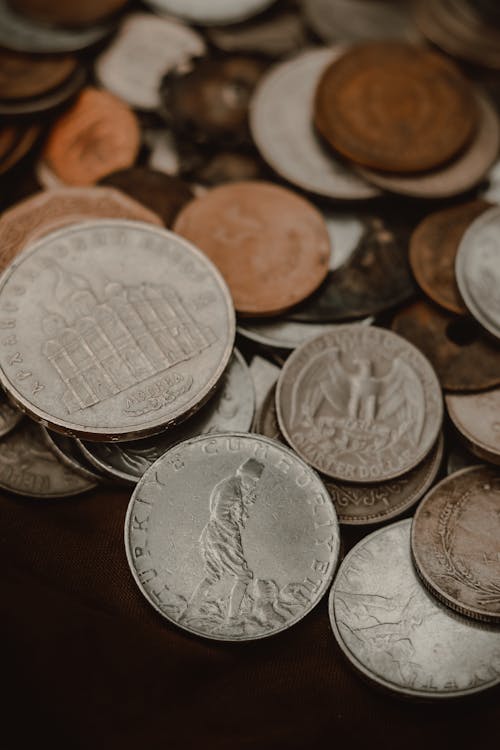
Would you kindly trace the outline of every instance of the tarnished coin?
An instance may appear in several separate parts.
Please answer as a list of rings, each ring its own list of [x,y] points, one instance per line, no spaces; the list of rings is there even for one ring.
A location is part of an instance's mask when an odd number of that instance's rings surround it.
[[[470,451],[483,460],[498,464],[500,464],[500,390],[499,388],[481,393],[467,394],[450,394],[445,397],[446,406],[450,417],[459,434],[463,437]]]
[[[251,375],[241,354],[235,349],[218,390],[211,399],[196,415],[179,426],[154,437],[138,441],[115,443],[80,443],[84,454],[93,465],[109,476],[135,484],[158,458],[174,445],[188,439],[199,435],[224,432],[244,432],[250,429],[254,415],[255,397]]]
[[[286,318],[262,322],[252,320],[238,325],[237,330],[242,337],[262,346],[282,350],[291,351],[308,341],[332,329],[332,325],[307,323],[297,321]]]
[[[107,92],[89,87],[81,92],[75,104],[56,121],[49,134],[43,153],[43,157],[48,167],[67,185],[85,186],[93,184],[114,171],[132,166],[138,154],[140,143],[140,133],[137,118],[124,102]]]
[[[418,172],[433,168],[453,157],[471,138],[477,123],[477,107],[471,87],[452,62],[431,51],[398,42],[373,42],[358,45],[349,49],[326,69],[318,84],[315,105],[315,123],[320,132],[333,148],[357,163],[385,171],[403,172]]]
[[[231,53],[247,53],[268,55],[272,57],[280,57],[294,53],[307,43],[307,34],[302,17],[299,13],[285,10],[272,16],[252,21],[236,26],[228,26],[215,27],[208,30],[208,36],[210,40],[218,49]]]
[[[468,309],[479,323],[496,338],[500,338],[500,207],[494,207],[485,212],[470,225],[463,236],[458,249],[455,268],[458,286],[463,299]]]
[[[491,205],[482,199],[464,204],[443,209],[427,216],[418,226],[412,235],[410,245],[410,263],[417,282],[426,294],[435,302],[453,313],[463,314],[467,312],[459,292],[455,276],[455,260],[459,244],[464,233],[473,220],[482,214]]]
[[[91,482],[99,484],[105,481],[102,474],[99,474],[90,463],[85,458],[78,446],[77,441],[64,435],[48,430],[42,426],[42,436],[45,443],[61,462],[67,466],[73,471]]]
[[[259,436],[233,433],[228,435],[201,436],[181,443],[162,456],[141,479],[131,499],[125,525],[125,542],[128,560],[136,582],[146,598],[165,618],[194,634],[218,640],[241,641],[266,637],[287,629],[304,617],[318,603],[331,582],[339,555],[339,537],[336,513],[326,490],[316,474],[292,452],[275,442]]]
[[[147,4],[155,10],[169,14],[173,14],[193,23],[203,25],[229,24],[244,20],[262,11],[273,4],[274,0],[230,0],[212,0],[208,3],[204,0],[146,0]]]
[[[48,448],[43,439],[42,428],[25,418],[14,430],[0,440],[0,487],[16,494],[37,498],[56,498],[76,495],[93,488],[95,483],[84,478],[59,461],[55,454]]]
[[[411,520],[404,520],[374,532],[357,544],[344,559],[330,593],[329,608],[333,632],[340,647],[353,666],[363,675],[383,687],[407,696],[434,699],[460,697],[479,692],[500,683],[500,638],[498,629],[474,622],[451,612],[429,595],[418,579],[411,560],[410,543]]]
[[[22,412],[12,406],[7,399],[3,392],[0,391],[0,438],[2,438],[14,429],[21,420],[23,416]]]
[[[290,191],[272,183],[258,182],[242,182],[216,187],[192,202],[182,210],[175,223],[174,230],[201,248],[220,270],[229,285],[236,309],[240,314],[248,316],[278,315],[300,302],[317,289],[327,274],[330,255],[330,240],[323,217],[312,204]]]
[[[112,42],[97,59],[95,65],[96,76],[104,87],[137,109],[154,110],[160,106],[160,85],[163,75],[179,66],[185,65],[194,57],[202,56],[206,49],[203,38],[193,30],[175,21],[160,18],[151,14],[135,13],[126,16]]]
[[[22,53],[18,53],[6,50],[0,50],[0,100],[20,99],[40,96],[61,85],[75,72],[77,65],[77,59],[70,55],[46,56],[41,57]]]
[[[106,218],[126,219],[145,222],[161,226],[161,219],[143,206],[117,190],[109,187],[92,187],[86,188],[60,188],[39,192],[15,205],[0,216],[0,272],[13,260],[13,258],[27,246],[46,234],[66,226],[91,219]]]
[[[318,36],[326,42],[330,42],[339,40],[356,41],[375,39],[398,39],[413,40],[416,35],[410,10],[411,4],[405,0],[390,1],[372,0],[301,0],[307,22]]]
[[[392,329],[420,349],[430,361],[435,369],[442,386],[446,391],[474,391],[483,390],[500,385],[500,348],[492,341],[472,319],[452,315],[423,301],[418,301],[398,312],[392,323]]]
[[[9,4],[17,11],[43,23],[71,27],[82,27],[98,23],[120,10],[127,4],[128,0],[86,0],[80,3],[74,2],[65,2],[65,0],[8,0]]]
[[[500,129],[498,116],[494,107],[489,100],[475,92],[479,117],[478,127],[472,140],[453,160],[438,168],[419,174],[403,175],[389,174],[365,168],[359,168],[360,174],[371,183],[385,190],[414,197],[434,199],[445,198],[460,194],[473,188],[483,179],[497,158],[500,146]]]
[[[279,425],[288,443],[309,463],[327,476],[347,481],[369,483],[392,479],[407,472],[423,460],[436,442],[441,426],[443,410],[440,386],[432,367],[424,356],[405,340],[382,328],[354,324],[339,326],[303,345],[290,355],[282,370],[277,386],[277,405]]]
[[[92,440],[130,440],[151,435],[190,416],[200,408],[214,390],[229,360],[234,340],[234,313],[226,284],[208,259],[189,243],[167,231],[143,223],[105,219],[62,229],[38,241],[18,257],[4,273],[0,287],[1,329],[0,380],[14,401],[34,418],[53,430]]]
[[[500,471],[492,467],[472,467],[457,472],[443,480],[429,492],[417,510],[412,525],[411,543],[413,558],[418,572],[426,586],[442,601],[453,609],[470,617],[500,624]]]
[[[46,54],[78,51],[97,43],[111,32],[112,27],[106,24],[97,25],[82,29],[71,29],[36,23],[24,15],[15,11],[8,0],[0,0],[0,46],[15,51]],[[65,3],[66,7],[75,5],[73,3]]]
[[[328,65],[344,53],[343,46],[330,49],[317,49],[304,52],[294,59],[279,63],[260,82],[251,102],[250,113],[250,125],[253,138],[262,156],[279,175],[301,188],[326,197],[338,199],[361,200],[372,198],[379,195],[379,191],[365,181],[347,165],[329,152],[319,139],[314,129],[312,119],[315,89],[321,76]]]

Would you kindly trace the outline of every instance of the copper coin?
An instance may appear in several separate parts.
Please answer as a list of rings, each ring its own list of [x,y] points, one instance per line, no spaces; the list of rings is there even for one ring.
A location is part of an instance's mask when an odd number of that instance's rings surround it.
[[[143,167],[134,167],[113,173],[102,180],[101,184],[119,189],[147,207],[161,218],[166,227],[171,227],[175,218],[184,205],[193,199],[194,195],[189,185],[180,179],[169,176],[161,172]]]
[[[49,233],[68,225],[98,218],[111,218],[141,221],[161,226],[162,222],[159,217],[137,202],[115,189],[106,187],[91,187],[89,188],[61,188],[40,192],[22,201],[3,213],[0,218],[0,271],[3,271],[16,255],[31,243]]]
[[[17,11],[38,21],[50,24],[72,27],[80,27],[95,24],[122,9],[127,4],[129,0],[86,0],[82,2],[68,2],[64,0],[9,0],[9,4]]]
[[[64,83],[75,70],[77,65],[77,59],[70,55],[48,56],[41,57],[24,53],[17,53],[0,49],[0,99],[15,99],[39,96]]]
[[[466,443],[469,450],[483,460],[493,463],[500,464],[500,388],[481,393],[447,395],[445,400],[449,415],[455,427]]]
[[[419,301],[404,309],[395,316],[392,325],[393,330],[411,342],[425,354],[434,367],[443,388],[449,391],[470,391],[483,390],[500,385],[500,348],[494,344],[475,321],[470,318],[454,316],[423,301]]]
[[[422,581],[436,597],[453,609],[469,617],[490,622],[500,623],[500,472],[496,468],[479,466],[464,469],[442,480],[426,497],[418,509],[412,522],[411,545],[414,563]]]
[[[455,260],[459,244],[464,233],[472,221],[492,205],[482,200],[472,202],[440,210],[427,216],[418,226],[412,235],[410,245],[410,261],[413,272],[419,285],[432,300],[451,312],[458,314],[467,314],[467,309],[462,300],[455,277]]]
[[[240,314],[250,316],[276,315],[289,309],[303,300],[318,288],[328,272],[330,253],[330,241],[324,218],[309,202],[288,190],[270,183],[260,182],[239,182],[215,188],[195,200],[182,210],[174,226],[175,231],[190,240],[207,254],[222,273],[231,291],[236,309]]]
[[[40,137],[41,129],[39,125],[27,125],[25,126],[18,126],[15,135],[12,147],[7,150],[0,162],[0,175],[4,174],[14,167],[26,157]],[[10,132],[8,138],[10,139]]]
[[[333,147],[345,156],[361,164],[384,171],[417,172],[433,168],[453,157],[472,138],[477,122],[477,108],[471,87],[452,63],[438,54],[403,43],[391,42],[378,43],[374,42],[353,47],[327,69],[320,80],[316,94],[315,123],[320,132]]]
[[[380,188],[399,194],[422,198],[436,199],[457,195],[471,189],[480,182],[497,159],[500,145],[500,136],[499,119],[494,107],[487,98],[476,93],[479,116],[479,124],[473,139],[459,154],[456,158],[443,166],[423,173],[408,175],[390,174],[360,167],[358,171],[366,180]]]
[[[85,186],[93,184],[114,171],[132,166],[138,154],[140,143],[140,134],[138,120],[128,106],[110,93],[89,87],[83,90],[74,105],[57,120],[50,133],[44,148],[43,157],[48,166],[61,180],[69,185]]]

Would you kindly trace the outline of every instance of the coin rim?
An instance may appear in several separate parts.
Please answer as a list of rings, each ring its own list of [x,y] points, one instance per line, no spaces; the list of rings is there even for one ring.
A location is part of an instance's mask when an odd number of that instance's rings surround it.
[[[459,421],[453,404],[457,399],[480,397],[489,393],[496,392],[500,393],[500,387],[496,387],[485,391],[469,393],[458,392],[445,394],[445,403],[449,417],[459,435],[463,440],[467,449],[477,457],[481,459],[496,465],[500,465],[500,449],[496,451],[482,440],[477,438],[470,430],[466,429],[464,423]]]

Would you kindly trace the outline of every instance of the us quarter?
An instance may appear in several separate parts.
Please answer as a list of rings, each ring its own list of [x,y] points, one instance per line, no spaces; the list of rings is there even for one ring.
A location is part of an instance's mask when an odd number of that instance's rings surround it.
[[[2,333],[0,355],[0,381],[20,408],[56,431],[93,440],[124,440],[149,436],[190,416],[210,397],[224,371],[232,351],[234,336],[234,311],[226,284],[209,260],[191,244],[167,231],[143,223],[120,220],[101,220],[73,226],[45,236],[15,259],[3,275],[0,290],[0,326]]]
[[[463,299],[468,309],[483,327],[500,340],[500,241],[498,236],[500,229],[500,207],[493,207],[484,213],[472,223],[466,231],[460,243],[457,254],[455,268],[458,286]]]
[[[444,397],[448,413],[455,427],[466,443],[469,450],[483,460],[498,464],[500,464],[500,388],[481,393],[467,394],[449,394]]]
[[[385,329],[354,324],[339,326],[303,345],[288,358],[278,381],[277,394],[278,421],[287,442],[309,463],[323,473],[335,479],[367,483],[384,481],[404,474],[424,459],[436,441],[441,426],[443,411],[440,385],[430,363],[417,349],[400,337]]]
[[[276,442],[254,435],[232,433],[197,437],[179,444],[161,457],[141,479],[131,499],[125,523],[125,541],[128,560],[136,582],[149,603],[171,622],[197,635],[219,640],[242,641],[266,637],[287,629],[299,621],[318,603],[330,584],[338,558],[339,538],[336,514],[326,489],[317,476],[300,458]]]
[[[404,520],[376,531],[363,539],[344,559],[330,594],[329,606],[332,628],[338,644],[348,659],[359,672],[380,686],[406,696],[433,699],[461,697],[482,691],[500,683],[500,638],[498,630],[469,620],[450,611],[431,596],[420,583],[412,565],[410,546],[411,520]]]
[[[418,509],[413,521],[411,540],[413,557],[417,570],[423,581],[433,594],[450,607],[467,616],[500,624],[500,471],[493,467],[477,466],[462,470],[446,478],[430,491]]]
[[[158,458],[176,443],[198,435],[223,432],[244,432],[250,429],[254,415],[255,399],[253,384],[249,370],[241,354],[235,350],[217,392],[212,398],[196,415],[179,426],[154,437],[138,441],[115,443],[80,443],[85,455],[92,464],[106,474],[118,479],[135,484]]]

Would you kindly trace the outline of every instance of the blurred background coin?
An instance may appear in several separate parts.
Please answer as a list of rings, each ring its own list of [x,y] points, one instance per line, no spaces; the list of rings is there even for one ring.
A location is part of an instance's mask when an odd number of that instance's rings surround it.
[[[459,434],[464,440],[469,450],[484,461],[500,464],[500,389],[493,390],[480,393],[468,394],[448,394],[445,398],[446,407],[452,422]]]
[[[271,57],[279,57],[294,53],[299,49],[307,44],[308,37],[304,22],[300,14],[292,8],[288,10],[279,11],[274,15],[252,20],[236,25],[209,28],[207,33],[210,41],[220,50],[230,53],[246,53],[267,55]]]
[[[389,1],[385,0],[302,0],[305,18],[315,33],[326,43],[341,40],[351,41],[398,39],[411,40],[417,36],[411,13],[411,3],[406,0]]]
[[[10,6],[20,13],[48,25],[72,27],[84,27],[98,23],[121,10],[126,6],[128,0],[86,0],[82,3],[68,2],[64,0],[8,0]]]
[[[201,25],[230,24],[244,20],[262,11],[271,5],[276,0],[233,0],[229,3],[225,0],[210,0],[210,4],[204,0],[147,0],[145,2],[158,12],[175,15],[193,23]]]

